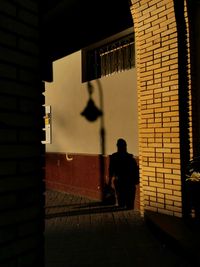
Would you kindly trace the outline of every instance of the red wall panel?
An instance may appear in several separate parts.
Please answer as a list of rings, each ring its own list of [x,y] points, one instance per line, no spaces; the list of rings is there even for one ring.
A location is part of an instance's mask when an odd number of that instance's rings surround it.
[[[80,195],[94,199],[98,200],[102,200],[102,191],[103,185],[108,179],[109,156],[102,157],[98,155],[72,154],[68,155],[73,160],[66,160],[66,153],[46,153],[46,188],[49,189],[67,192],[68,193]],[[135,208],[139,210],[139,186],[137,186],[135,204]]]

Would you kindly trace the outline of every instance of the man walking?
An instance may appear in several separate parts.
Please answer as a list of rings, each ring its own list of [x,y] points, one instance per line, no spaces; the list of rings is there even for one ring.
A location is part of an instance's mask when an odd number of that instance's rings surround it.
[[[136,186],[139,182],[139,172],[137,162],[133,156],[134,155],[127,152],[127,144],[125,140],[121,138],[117,140],[117,152],[113,153],[110,157],[109,170],[109,185],[111,185],[115,190],[117,199],[117,203],[119,207],[130,209],[134,208],[134,202],[135,196]]]

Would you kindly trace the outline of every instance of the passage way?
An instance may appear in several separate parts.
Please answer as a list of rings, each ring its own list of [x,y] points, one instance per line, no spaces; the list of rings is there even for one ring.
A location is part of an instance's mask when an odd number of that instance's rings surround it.
[[[159,267],[189,267],[190,265],[185,261],[181,255],[172,250],[166,245],[161,243],[153,233],[149,229],[138,211],[130,210],[121,210],[114,206],[105,206],[100,202],[84,198],[85,197],[75,196],[64,193],[52,191],[46,191],[46,223],[45,238],[46,260],[46,267],[126,267],[146,267],[150,266]]]

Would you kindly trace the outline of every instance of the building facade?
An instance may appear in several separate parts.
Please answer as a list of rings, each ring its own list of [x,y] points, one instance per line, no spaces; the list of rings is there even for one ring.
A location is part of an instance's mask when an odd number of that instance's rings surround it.
[[[189,160],[198,154],[199,125],[198,120],[198,92],[199,78],[197,74],[199,69],[199,27],[198,23],[199,1],[147,0],[131,0],[130,5],[130,11],[133,17],[136,40],[138,98],[139,122],[139,148],[141,211],[149,210],[174,216],[183,217],[187,212],[187,200],[185,196],[185,184],[184,180],[185,166]],[[44,266],[43,258],[44,252],[44,147],[41,143],[44,112],[42,106],[44,102],[43,94],[44,88],[43,78],[41,74],[41,59],[42,55],[40,37],[40,2],[36,0],[13,0],[6,1],[2,0],[0,6],[0,44],[1,48],[0,55],[0,102],[1,112],[0,116],[1,152],[0,170],[1,184],[1,212],[0,229],[1,237],[0,262],[2,266]]]

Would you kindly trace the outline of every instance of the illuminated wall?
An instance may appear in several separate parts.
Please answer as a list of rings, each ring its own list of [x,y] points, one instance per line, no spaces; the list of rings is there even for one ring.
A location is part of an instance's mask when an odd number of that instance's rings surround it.
[[[45,100],[47,105],[51,105],[52,111],[52,143],[46,145],[46,152],[52,152],[98,154],[101,152],[100,139],[100,119],[94,122],[89,122],[80,114],[85,107],[88,100],[87,83],[81,83],[81,52],[79,51],[53,63],[53,73],[54,79],[52,83],[46,83]],[[128,145],[128,150],[135,155],[138,155],[138,124],[137,101],[136,74],[136,69],[130,70],[99,79],[103,89],[104,109],[104,116],[106,136],[106,154],[109,154],[116,150],[116,140],[120,137],[126,138]],[[92,96],[97,106],[99,107],[99,93],[96,80],[91,82],[94,87],[94,92]]]

